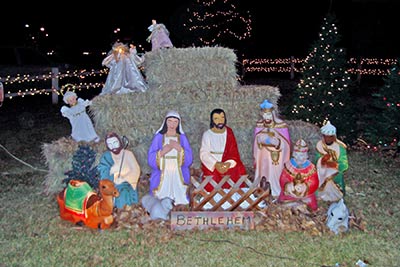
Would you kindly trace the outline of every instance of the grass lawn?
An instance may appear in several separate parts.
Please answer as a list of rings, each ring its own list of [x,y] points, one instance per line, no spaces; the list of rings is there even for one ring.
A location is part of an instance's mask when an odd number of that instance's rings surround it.
[[[346,182],[351,189],[345,198],[348,208],[364,221],[366,226],[364,231],[351,226],[348,232],[337,235],[329,231],[321,236],[315,236],[305,232],[254,230],[226,230],[182,231],[174,232],[162,224],[154,224],[149,227],[111,228],[102,232],[84,227],[78,227],[60,219],[56,199],[52,196],[43,196],[42,191],[44,176],[43,172],[31,171],[25,167],[2,170],[1,177],[0,240],[0,266],[353,266],[360,259],[372,266],[400,266],[400,243],[399,239],[400,227],[399,201],[400,181],[399,161],[394,159],[383,159],[374,154],[349,151],[350,168],[346,175]]]

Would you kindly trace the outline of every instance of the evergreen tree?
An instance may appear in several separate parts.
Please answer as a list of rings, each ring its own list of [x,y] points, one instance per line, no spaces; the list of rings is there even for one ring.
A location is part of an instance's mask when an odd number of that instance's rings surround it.
[[[377,93],[373,94],[373,110],[366,115],[367,119],[370,123],[367,125],[366,134],[366,139],[374,145],[379,145],[388,146],[386,145],[396,146],[399,141],[400,135],[400,64],[398,60],[389,73],[384,79],[384,84]]]
[[[73,156],[72,161],[72,170],[67,171],[65,174],[68,177],[63,180],[67,186],[70,180],[78,180],[86,182],[94,189],[98,189],[99,178],[97,166],[91,167],[95,161],[96,157],[96,153],[90,146],[86,145],[79,145],[78,149]]]
[[[335,14],[328,14],[324,19],[318,39],[312,44],[311,50],[304,63],[302,77],[294,93],[293,106],[290,117],[316,124],[321,126],[325,121],[330,120],[338,129],[338,134],[342,134],[341,138],[344,139],[349,133],[351,120],[351,116],[348,103],[349,99],[349,87],[351,79],[346,67],[347,63],[344,49],[338,47],[341,37],[338,33]]]
[[[187,9],[187,14],[184,14],[186,21],[184,22],[185,34],[187,40],[190,40],[191,43],[186,45],[203,46],[210,46],[217,45],[229,47],[235,46],[236,42],[239,41],[250,38],[252,29],[249,11],[243,14],[237,10],[237,4],[233,3],[239,1],[235,0],[196,0],[194,4]]]

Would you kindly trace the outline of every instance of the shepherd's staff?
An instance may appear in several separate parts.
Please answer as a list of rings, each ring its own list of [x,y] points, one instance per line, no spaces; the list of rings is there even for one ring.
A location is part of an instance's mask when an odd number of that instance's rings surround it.
[[[122,157],[119,170],[118,176],[117,180],[119,180],[121,172],[124,159],[125,150],[128,146],[129,145],[129,141],[127,137],[126,136],[122,136],[122,141],[124,144],[122,155]]]

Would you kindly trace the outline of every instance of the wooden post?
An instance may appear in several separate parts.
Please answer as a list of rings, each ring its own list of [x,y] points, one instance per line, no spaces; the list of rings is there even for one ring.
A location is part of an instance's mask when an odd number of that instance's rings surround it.
[[[244,54],[242,54],[241,63],[241,78],[242,82],[244,82],[245,76],[245,66],[244,62],[245,62]]]
[[[3,84],[0,80],[0,107],[1,107],[4,100],[4,89]]]
[[[53,67],[52,70],[52,104],[58,104],[58,96],[59,96],[57,92],[59,91],[59,81],[58,77],[59,73],[59,69],[57,67]]]
[[[361,82],[361,78],[362,74],[361,76],[362,66],[362,58],[360,57],[357,64],[357,76],[356,80],[359,85]]]
[[[295,70],[294,61],[294,56],[291,56],[290,59],[290,79],[293,80],[295,76],[295,72],[294,74]]]

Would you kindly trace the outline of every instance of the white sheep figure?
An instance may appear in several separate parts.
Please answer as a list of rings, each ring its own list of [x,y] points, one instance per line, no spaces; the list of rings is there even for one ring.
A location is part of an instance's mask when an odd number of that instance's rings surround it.
[[[349,211],[344,202],[343,198],[338,201],[339,202],[333,203],[331,204],[327,212],[327,225],[330,229],[332,231],[336,234],[340,232],[345,232],[348,230],[349,216]]]
[[[141,203],[145,210],[150,214],[150,218],[153,220],[160,219],[165,220],[169,220],[170,218],[170,211],[173,209],[174,205],[174,200],[168,197],[166,197],[160,200],[160,199],[149,194],[146,195],[141,198]]]

